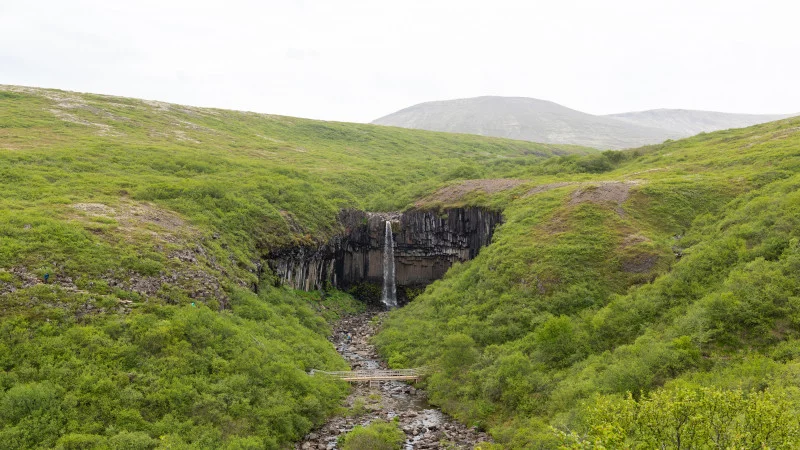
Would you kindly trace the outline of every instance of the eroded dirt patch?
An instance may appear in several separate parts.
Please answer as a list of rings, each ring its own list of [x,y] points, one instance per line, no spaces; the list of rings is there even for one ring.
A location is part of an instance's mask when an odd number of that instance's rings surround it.
[[[76,213],[68,215],[70,219],[84,222],[85,226],[91,229],[97,218],[112,220],[118,224],[111,233],[121,233],[125,239],[135,240],[145,237],[154,249],[165,254],[168,259],[180,264],[171,264],[172,270],[153,276],[143,276],[133,272],[123,273],[110,273],[102,278],[110,286],[139,293],[143,295],[164,297],[172,286],[178,288],[190,298],[202,301],[216,299],[222,308],[227,305],[227,295],[215,273],[224,273],[224,270],[199,242],[201,238],[200,233],[176,214],[149,203],[124,201],[118,205],[111,206],[100,203],[79,203],[71,205]],[[169,302],[172,298],[168,295],[164,298]]]
[[[613,202],[620,205],[627,200],[631,187],[642,183],[642,180],[630,180],[628,181],[611,181],[589,182],[558,182],[545,184],[536,186],[525,193],[525,197],[545,192],[562,187],[574,185],[580,186],[580,188],[573,192],[569,205],[574,205],[586,202],[597,203]]]
[[[95,122],[79,116],[76,113],[80,111],[87,112],[93,116],[114,122],[129,121],[129,119],[114,114],[101,108],[90,105],[86,100],[76,93],[35,88],[11,86],[0,86],[0,89],[7,91],[37,95],[52,101],[52,107],[46,110],[59,119],[66,122],[78,124],[95,128],[98,135],[105,136],[122,136],[123,134],[107,123]]]
[[[426,204],[436,202],[447,203],[451,203],[459,201],[463,199],[468,195],[477,191],[481,191],[487,194],[492,194],[511,189],[528,182],[527,180],[515,179],[484,179],[482,180],[467,180],[463,182],[441,188],[429,196],[417,202],[415,206],[422,206]]]
[[[655,268],[659,261],[659,255],[643,253],[641,254],[635,255],[625,259],[621,263],[621,267],[624,272],[640,274],[650,272]]]
[[[110,106],[131,110],[154,111],[158,113],[168,113],[184,114],[195,117],[215,116],[219,114],[215,110],[169,104],[162,102],[143,100],[132,102],[128,99],[121,97],[93,94],[92,97],[102,97],[105,102],[102,107],[95,106],[83,94],[72,92],[29,87],[0,85],[0,90],[35,95],[51,101],[51,105],[44,109],[63,121],[94,128],[97,135],[117,137],[124,136],[123,132],[113,125],[122,122],[130,122],[134,120],[105,109]],[[172,117],[172,127],[158,130],[151,130],[151,135],[163,137],[180,142],[201,143],[190,132],[215,133],[211,129],[182,119]]]
[[[62,121],[93,127],[97,129],[97,134],[103,136],[108,135],[119,136],[123,135],[121,133],[114,131],[113,127],[107,124],[92,122],[79,117],[76,115],[60,109],[53,108],[49,110],[52,114]]]
[[[639,180],[631,181],[575,182],[563,182],[540,185],[530,190],[525,196],[532,195],[570,185],[579,185],[578,189],[574,190],[569,198],[568,205],[572,206],[584,203],[593,203],[602,205],[611,206],[620,217],[625,217],[625,212],[622,208],[622,204],[628,199],[631,187],[643,183]],[[565,233],[570,227],[569,212],[566,208],[556,212],[552,218],[542,227],[548,235]],[[624,248],[648,241],[646,237],[639,235],[632,235],[625,238],[621,245]]]
[[[126,202],[114,207],[99,203],[73,203],[72,208],[83,213],[71,218],[92,217],[99,217],[113,220],[117,222],[121,230],[131,232],[148,228],[148,225],[155,225],[168,234],[151,232],[163,237],[180,232],[194,234],[186,224],[184,220],[174,213],[151,204],[142,202]]]
[[[555,183],[551,183],[537,186],[531,189],[524,195],[525,197],[538,194],[544,192],[570,185],[579,184],[575,182],[557,182]]]
[[[633,234],[629,234],[624,237],[620,245],[621,248],[625,248],[634,246],[640,244],[652,242],[649,238],[641,234],[635,233]]]
[[[619,206],[628,199],[631,187],[640,183],[637,181],[625,181],[621,182],[615,181],[610,181],[586,186],[574,191],[569,204],[574,205],[587,202],[594,203],[615,203]]]

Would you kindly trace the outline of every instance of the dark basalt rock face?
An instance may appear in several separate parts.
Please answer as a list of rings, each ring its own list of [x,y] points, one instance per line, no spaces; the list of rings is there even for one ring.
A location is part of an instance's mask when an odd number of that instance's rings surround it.
[[[387,220],[391,221],[395,246],[396,281],[398,301],[402,304],[407,302],[427,285],[443,276],[453,263],[473,259],[482,247],[489,244],[495,227],[501,220],[501,213],[478,208],[451,208],[440,211],[412,210],[401,213],[371,213],[353,210],[341,211],[339,220],[344,232],[323,245],[290,247],[272,251],[268,258],[269,265],[282,283],[301,290],[319,290],[331,286],[350,292],[368,302],[379,303],[383,278],[383,257],[385,226]]]

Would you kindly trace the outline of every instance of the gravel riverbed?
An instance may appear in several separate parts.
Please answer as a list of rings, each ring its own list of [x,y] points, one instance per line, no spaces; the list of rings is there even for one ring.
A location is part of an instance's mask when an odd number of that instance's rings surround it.
[[[427,403],[427,397],[424,391],[404,382],[392,381],[355,383],[351,394],[344,405],[350,413],[344,416],[333,417],[320,428],[310,433],[295,447],[300,450],[323,449],[336,449],[337,438],[353,429],[357,425],[366,425],[375,420],[390,420],[397,418],[400,426],[406,435],[405,449],[472,449],[478,443],[492,441],[487,434],[461,424]],[[376,318],[379,323],[384,313],[379,311],[370,311],[343,319],[335,325],[331,340],[353,369],[377,369],[386,367],[369,341],[378,329],[372,318]],[[349,343],[347,338],[348,332],[351,337]]]

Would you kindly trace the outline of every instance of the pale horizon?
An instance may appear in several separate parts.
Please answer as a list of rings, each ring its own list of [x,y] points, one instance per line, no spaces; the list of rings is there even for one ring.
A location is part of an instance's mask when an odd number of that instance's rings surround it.
[[[754,6],[752,2],[680,1],[657,4],[628,1],[597,2],[577,1],[556,3],[500,1],[487,8],[482,2],[420,1],[376,4],[362,0],[332,3],[313,1],[289,3],[236,1],[224,4],[179,1],[112,4],[96,0],[42,1],[0,5],[0,83],[140,98],[181,104],[330,120],[365,123],[418,103],[484,96],[526,97],[551,101],[579,111],[597,115],[656,109],[681,109],[756,114],[790,114],[800,112],[800,63],[793,56],[800,53],[800,41],[794,35],[798,6],[788,1],[771,1]]]

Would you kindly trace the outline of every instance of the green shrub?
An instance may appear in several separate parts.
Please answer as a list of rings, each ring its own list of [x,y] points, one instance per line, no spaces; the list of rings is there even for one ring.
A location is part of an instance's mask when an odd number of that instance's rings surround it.
[[[147,450],[155,448],[158,442],[143,432],[131,432],[123,431],[108,439],[108,443],[111,450]]]
[[[43,383],[35,383],[17,384],[12,387],[0,397],[0,420],[9,423],[15,423],[26,417],[41,411],[45,411],[59,408],[57,389],[49,382]]]
[[[338,443],[343,450],[400,450],[406,438],[405,435],[396,422],[375,421],[366,426],[356,426],[354,429],[340,437]]]
[[[104,436],[92,434],[87,434],[71,433],[61,437],[56,444],[56,450],[83,450],[104,449],[108,449],[107,438]]]
[[[612,397],[598,396],[587,403],[582,412],[586,435],[582,436],[577,433],[558,433],[562,438],[566,448],[629,448],[659,448],[670,449],[693,448],[766,448],[785,449],[796,448],[800,443],[800,420],[796,414],[796,406],[785,392],[760,391],[746,393],[740,390],[724,390],[709,388],[679,387],[656,392],[636,402],[630,395],[622,399]]]

